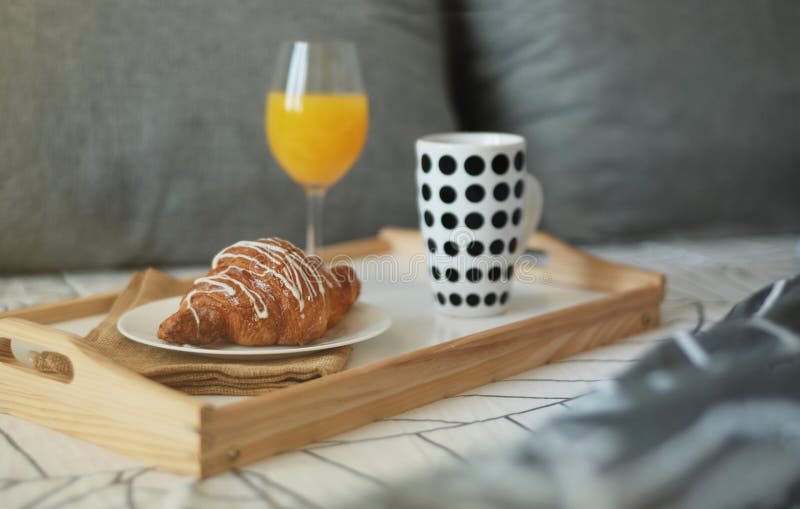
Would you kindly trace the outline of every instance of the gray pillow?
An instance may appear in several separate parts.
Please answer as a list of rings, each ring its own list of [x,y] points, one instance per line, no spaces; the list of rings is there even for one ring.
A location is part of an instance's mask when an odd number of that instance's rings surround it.
[[[529,169],[541,179],[546,194],[545,227],[572,240],[599,241],[675,235],[711,235],[800,231],[800,3],[792,0],[684,0],[662,1],[622,0],[575,1],[547,0],[508,0],[493,2],[463,0],[446,2],[452,49],[455,103],[466,128],[517,131],[527,136]]]
[[[82,1],[35,0],[0,3],[0,241],[0,271],[195,262],[206,262],[219,248],[238,239],[277,235],[302,244],[305,212],[302,191],[277,167],[266,146],[263,123],[264,96],[280,41],[295,39],[346,38],[357,42],[371,107],[369,141],[356,167],[329,193],[325,221],[326,240],[333,241],[371,235],[383,224],[415,225],[413,140],[421,134],[454,128],[446,94],[438,7],[427,0],[243,1],[196,0]]]

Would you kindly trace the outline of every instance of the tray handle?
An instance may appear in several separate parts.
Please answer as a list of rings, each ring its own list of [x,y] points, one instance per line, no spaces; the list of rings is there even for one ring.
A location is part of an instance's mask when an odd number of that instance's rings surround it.
[[[528,249],[543,251],[547,254],[546,261],[535,255],[522,258],[517,264],[516,271],[518,275],[531,277],[542,283],[556,283],[608,292],[620,292],[645,287],[654,287],[663,294],[665,283],[665,276],[661,273],[606,261],[569,245],[551,234],[539,231],[531,235],[527,244]],[[387,227],[380,230],[378,238],[389,245],[393,253],[412,254],[423,252],[424,248],[421,233],[417,229]]]
[[[102,358],[98,358],[99,362],[95,365],[89,349],[85,346],[79,344],[80,338],[69,333],[26,320],[14,318],[0,319],[0,364],[20,372],[20,376],[41,379],[54,379],[58,381],[72,383],[75,378],[75,365],[79,364],[81,373],[86,365],[95,366],[101,371],[107,368],[116,371],[118,366],[105,366]],[[62,369],[50,371],[42,371],[31,366],[19,357],[18,352],[27,350],[23,348],[14,349],[12,344],[17,341],[23,343],[28,347],[40,347],[30,352],[39,355],[52,355],[51,359],[61,365]],[[0,370],[0,378],[4,372]]]
[[[43,325],[17,318],[2,318],[0,322],[0,412],[26,419],[177,472],[195,474],[200,473],[199,454],[201,440],[199,429],[204,403],[184,394],[161,385],[105,357],[78,336]],[[67,358],[72,367],[71,376],[42,373],[12,356],[10,341],[20,341]]]
[[[99,385],[111,383],[120,383],[127,384],[129,388],[146,394],[155,392],[183,397],[183,396],[124,367],[101,354],[79,336],[44,325],[18,318],[2,318],[0,322],[0,376],[0,387],[11,378],[18,380],[26,379],[34,384],[26,387],[26,390],[33,391],[40,387],[39,383],[54,379],[60,382],[67,382],[79,389],[92,387],[93,391]],[[54,353],[62,357],[61,362],[68,362],[71,366],[71,374],[56,374],[39,371],[14,357],[10,344],[13,340],[42,348],[42,353]],[[8,369],[17,373],[10,378]]]
[[[75,347],[70,334],[21,319],[1,319],[0,324],[0,379],[4,379],[12,373],[17,377],[28,378],[35,380],[49,379],[64,383],[71,383],[74,378],[74,365],[69,356],[75,355]],[[42,364],[49,365],[53,369],[41,369]],[[28,354],[28,362],[22,358],[23,354]],[[45,360],[49,362],[36,362],[36,355],[40,361]],[[14,370],[6,373],[4,369]]]
[[[525,258],[518,262],[517,272],[535,277],[544,282],[551,282],[610,292],[618,292],[645,287],[656,287],[663,294],[665,283],[665,276],[660,273],[604,260],[576,248],[545,232],[536,232],[530,238],[527,245],[528,249],[543,251],[547,254],[546,263],[527,263]]]

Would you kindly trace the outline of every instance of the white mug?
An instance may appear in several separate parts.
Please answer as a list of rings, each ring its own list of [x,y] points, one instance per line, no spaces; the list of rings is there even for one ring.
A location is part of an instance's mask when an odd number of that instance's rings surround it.
[[[543,203],[542,189],[538,181],[526,171],[526,144],[524,138],[516,134],[464,132],[426,135],[416,141],[418,206],[431,283],[436,304],[441,313],[466,317],[488,316],[504,312],[508,306],[515,263],[540,220]]]

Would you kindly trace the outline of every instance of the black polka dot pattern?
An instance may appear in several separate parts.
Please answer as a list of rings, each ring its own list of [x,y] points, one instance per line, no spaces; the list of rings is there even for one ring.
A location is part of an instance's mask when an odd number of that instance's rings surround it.
[[[459,274],[457,270],[453,268],[449,268],[445,270],[445,276],[448,281],[453,282],[457,282],[459,279]]]
[[[421,167],[423,172],[428,173],[430,172],[431,166],[431,161],[430,157],[426,154],[423,154],[421,158]]]
[[[431,189],[427,184],[423,184],[421,191],[422,196],[425,201],[429,201],[431,197],[432,193],[431,194]]]
[[[524,152],[520,150],[515,154],[514,161],[514,166],[517,171],[521,171],[523,169],[525,161],[525,157]]]
[[[522,179],[521,179],[516,182],[516,183],[514,187],[514,194],[516,198],[521,198],[524,190],[524,183]]]
[[[518,226],[522,223],[523,211],[520,200],[525,196],[525,175],[521,173],[525,167],[525,154],[522,150],[483,156],[476,154],[457,157],[439,152],[428,152],[420,155],[418,170],[418,202],[421,206],[425,246],[430,254],[429,275],[434,290],[433,297],[437,304],[453,310],[455,314],[495,313],[508,303],[510,283],[515,275],[513,263],[519,250],[523,250],[518,238],[519,232]],[[465,232],[469,235],[466,240],[462,240]]]
[[[492,163],[492,168],[495,173],[499,175],[503,175],[508,171],[509,167],[509,161],[508,157],[504,154],[498,154],[493,158]]]
[[[467,187],[466,192],[466,196],[469,201],[474,203],[478,203],[482,201],[485,195],[485,191],[483,187],[477,184],[474,184]]]
[[[449,186],[445,186],[440,189],[439,194],[441,201],[445,203],[453,203],[456,199],[456,190]]]
[[[521,221],[522,213],[520,208],[517,208],[513,211],[512,216],[512,223],[515,227],[519,225]]]
[[[507,224],[508,220],[508,216],[506,212],[501,210],[492,215],[492,223],[495,228],[503,228]]]
[[[490,245],[489,249],[492,254],[498,255],[502,253],[504,249],[505,245],[503,241],[499,239],[493,241]]]
[[[508,184],[504,183],[499,183],[494,187],[493,194],[494,198],[498,201],[504,201],[508,198],[510,191]]]
[[[454,158],[448,155],[444,155],[439,160],[439,168],[442,173],[446,175],[450,175],[454,173],[456,169],[456,163]]]
[[[483,226],[484,222],[484,218],[480,213],[476,212],[472,212],[467,215],[465,219],[465,224],[471,229],[479,229]]]
[[[485,166],[485,162],[480,156],[474,155],[467,158],[464,164],[465,171],[472,176],[477,176],[484,172]]]
[[[480,255],[484,252],[484,248],[483,244],[479,241],[471,241],[467,246],[467,251],[470,255],[475,257]]]
[[[466,271],[465,275],[467,280],[474,283],[479,282],[482,278],[482,273],[480,269],[476,268],[471,268]]]
[[[463,298],[461,294],[453,292],[446,295],[441,292],[435,292],[435,299],[442,305],[446,305],[448,302],[453,306],[459,307],[464,302],[471,307],[475,307],[480,305],[482,301],[485,305],[490,307],[496,304],[505,305],[509,299],[509,291],[502,291],[499,295],[494,292],[490,292],[484,295],[482,300],[479,293],[469,293]]]
[[[448,229],[453,229],[457,226],[458,222],[457,218],[454,214],[450,213],[444,213],[441,218],[441,222],[444,227]],[[431,224],[428,224],[428,226],[432,226],[432,215],[431,217]],[[427,225],[427,219],[426,222]]]

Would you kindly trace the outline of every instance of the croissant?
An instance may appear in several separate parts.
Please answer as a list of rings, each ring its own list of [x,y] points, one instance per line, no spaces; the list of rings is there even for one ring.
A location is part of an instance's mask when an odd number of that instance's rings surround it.
[[[182,300],[178,311],[164,320],[159,326],[158,337],[170,343],[187,344],[208,344],[223,338],[242,345],[254,346],[275,345],[305,345],[320,337],[341,320],[358,297],[361,285],[351,267],[343,266],[325,267],[318,257],[309,257],[289,242],[275,237],[251,241],[241,241],[226,248],[216,255],[206,276],[198,278]]]

